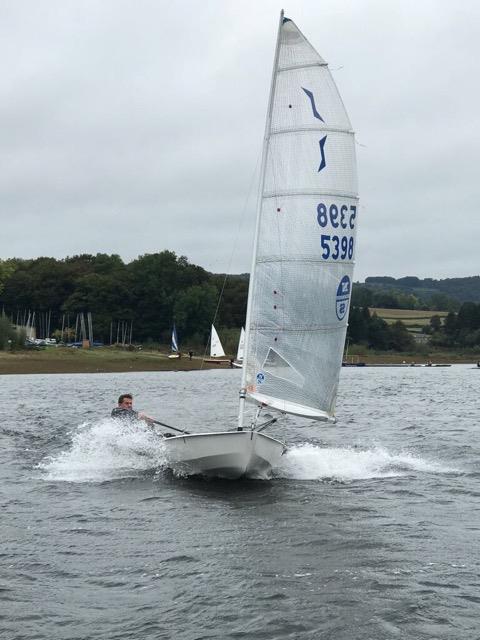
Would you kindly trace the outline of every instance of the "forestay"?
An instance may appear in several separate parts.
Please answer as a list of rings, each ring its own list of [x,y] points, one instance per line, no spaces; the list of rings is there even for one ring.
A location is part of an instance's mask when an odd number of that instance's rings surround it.
[[[347,323],[356,245],[355,240],[358,215],[357,182],[354,137],[350,122],[335,84],[326,64],[291,20],[284,18],[280,24],[265,138],[255,247],[248,304],[246,350],[243,385],[249,399],[259,401],[279,410],[322,420],[333,416]]]

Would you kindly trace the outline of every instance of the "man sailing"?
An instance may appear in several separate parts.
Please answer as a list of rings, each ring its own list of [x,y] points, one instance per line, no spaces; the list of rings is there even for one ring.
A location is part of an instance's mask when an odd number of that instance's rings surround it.
[[[154,419],[142,412],[138,412],[133,409],[133,396],[128,393],[120,395],[118,399],[118,405],[111,411],[111,417],[115,418],[119,418],[123,420],[143,420],[151,425],[154,424]]]

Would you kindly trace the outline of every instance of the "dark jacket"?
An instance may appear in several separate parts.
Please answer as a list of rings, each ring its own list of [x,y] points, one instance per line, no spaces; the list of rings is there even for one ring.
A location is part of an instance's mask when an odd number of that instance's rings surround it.
[[[138,413],[132,409],[128,409],[121,407],[115,407],[111,413],[111,417],[115,418],[119,418],[123,420],[138,420]]]

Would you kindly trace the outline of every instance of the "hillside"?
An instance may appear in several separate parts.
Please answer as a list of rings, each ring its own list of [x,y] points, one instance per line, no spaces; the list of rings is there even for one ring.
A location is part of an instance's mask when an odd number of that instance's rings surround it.
[[[400,320],[407,328],[420,327],[430,324],[430,321],[433,316],[438,316],[441,318],[447,317],[447,312],[415,310],[399,309],[370,308],[371,313],[375,313],[379,317],[386,321],[388,324],[392,324]]]
[[[480,276],[473,276],[461,278],[450,278],[437,280],[430,278],[423,279],[413,276],[409,276],[396,279],[396,278],[385,276],[366,277],[365,283],[354,283],[359,287],[366,287],[388,291],[399,291],[407,295],[413,295],[426,300],[430,299],[434,296],[446,296],[461,303],[469,301],[478,303],[480,300]]]

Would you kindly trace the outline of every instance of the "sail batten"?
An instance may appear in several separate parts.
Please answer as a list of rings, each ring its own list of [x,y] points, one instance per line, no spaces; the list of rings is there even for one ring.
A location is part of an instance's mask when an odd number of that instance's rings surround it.
[[[329,264],[336,265],[336,261],[321,260],[315,256],[307,257],[302,256],[296,257],[292,256],[288,258],[283,258],[281,259],[277,256],[259,256],[257,263],[259,264],[264,263],[284,263],[282,264],[291,263],[314,264],[321,264],[325,266]],[[354,261],[345,261],[344,264],[354,264]]]
[[[315,332],[322,331],[327,332],[336,331],[340,331],[343,329],[335,325],[320,325],[322,326],[298,325],[285,327],[281,324],[273,328],[271,325],[251,325],[252,328],[258,331],[280,331],[284,333],[291,332],[296,332],[300,331],[305,332]]]
[[[337,128],[333,127],[323,127],[317,126],[311,125],[313,126],[308,126],[293,128],[273,129],[270,134],[270,137],[291,134],[306,132],[329,133],[339,133],[347,135],[354,135],[354,131],[350,129]]]
[[[313,67],[328,67],[328,63],[326,62],[314,62],[314,63],[299,65],[295,65],[283,66],[277,70],[280,73],[295,70],[305,69]]]
[[[358,218],[358,196],[354,132],[340,96],[327,65],[291,20],[283,21],[281,16],[266,125],[253,264],[251,274],[247,318],[243,386],[248,399],[283,412],[324,420],[333,417],[347,323],[356,247],[356,229]]]
[[[264,199],[273,198],[303,196],[334,196],[357,200],[358,202],[358,196],[355,192],[337,191],[332,189],[326,190],[310,190],[304,189],[296,191],[294,190],[286,191],[278,190],[274,192],[264,192],[262,196]]]

